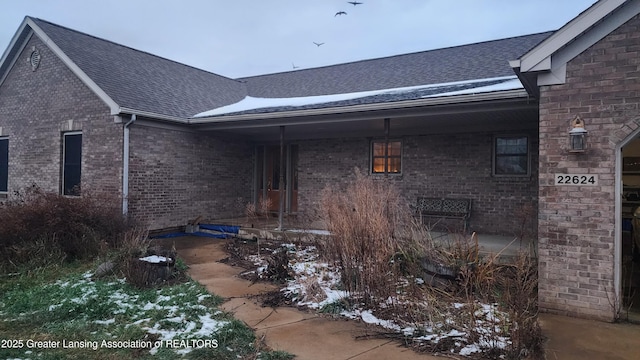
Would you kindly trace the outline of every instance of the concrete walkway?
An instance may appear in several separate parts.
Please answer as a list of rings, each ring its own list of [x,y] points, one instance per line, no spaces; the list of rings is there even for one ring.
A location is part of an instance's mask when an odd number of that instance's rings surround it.
[[[396,341],[384,339],[355,339],[367,333],[367,325],[353,321],[328,319],[309,312],[304,312],[290,307],[268,308],[262,307],[250,296],[278,289],[274,285],[263,283],[252,283],[237,276],[243,269],[218,262],[228,256],[223,247],[226,241],[199,237],[183,237],[163,240],[173,242],[179,254],[190,267],[189,273],[192,278],[205,286],[209,291],[226,299],[221,308],[232,313],[239,319],[255,330],[257,336],[273,349],[286,351],[296,355],[296,359],[351,359],[355,360],[376,359],[410,359],[426,360],[443,358],[417,353],[400,345]],[[540,314],[540,320],[543,332],[548,339],[546,346],[546,359],[551,360],[595,359],[608,360],[640,359],[640,326],[625,324],[612,324],[545,314]]]
[[[353,360],[394,359],[420,360],[441,359],[424,354],[420,354],[399,345],[396,341],[385,339],[369,339],[357,340],[355,336],[367,334],[366,325],[352,321],[327,319],[310,312],[303,312],[291,307],[270,308],[261,306],[250,296],[279,289],[276,286],[264,283],[252,283],[237,276],[243,269],[218,262],[229,255],[222,249],[226,240],[216,240],[200,237],[184,237],[169,240],[174,242],[179,255],[190,267],[189,274],[192,278],[205,286],[209,291],[226,299],[221,308],[234,314],[235,317],[254,329],[258,338],[263,338],[266,344],[274,350],[282,350],[296,355],[296,359],[306,360],[319,359]]]

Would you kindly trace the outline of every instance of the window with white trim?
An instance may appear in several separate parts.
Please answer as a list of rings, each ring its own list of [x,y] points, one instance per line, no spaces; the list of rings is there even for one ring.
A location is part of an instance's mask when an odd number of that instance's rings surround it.
[[[400,174],[402,167],[402,141],[398,140],[392,140],[388,141],[382,140],[373,140],[371,143],[371,174]]]
[[[67,133],[63,133],[63,151],[62,156],[63,160],[62,167],[62,194],[64,195],[79,196],[81,188],[81,173],[82,151],[82,132],[69,132]]]
[[[493,174],[497,176],[525,176],[530,174],[530,164],[529,141],[528,136],[496,136],[494,139],[494,145]]]
[[[5,137],[5,138],[0,137],[0,193],[6,193],[8,190],[8,151],[9,139]]]

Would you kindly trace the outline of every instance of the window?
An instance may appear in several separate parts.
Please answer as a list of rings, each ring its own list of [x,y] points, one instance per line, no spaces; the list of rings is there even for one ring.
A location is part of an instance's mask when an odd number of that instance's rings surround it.
[[[8,190],[8,150],[9,138],[0,138],[0,193],[7,192]]]
[[[371,172],[374,174],[382,174],[386,173],[397,174],[401,173],[402,142],[397,140],[391,141],[377,140],[372,142],[371,155]]]
[[[500,137],[496,137],[494,143],[494,175],[529,175],[529,142],[527,136],[502,136]]]
[[[63,152],[62,189],[63,195],[71,195],[80,196],[81,174],[82,144],[82,134],[77,132],[63,133]]]

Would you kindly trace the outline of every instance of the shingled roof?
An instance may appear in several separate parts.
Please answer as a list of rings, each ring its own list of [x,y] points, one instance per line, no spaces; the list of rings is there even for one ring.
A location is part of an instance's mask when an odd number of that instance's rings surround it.
[[[509,61],[518,58],[552,34],[552,31],[535,34],[413,53],[302,70],[249,77],[238,79],[246,83],[249,95],[255,97],[289,97],[312,96],[405,87],[501,77],[514,75],[514,70],[509,66]]]
[[[186,118],[199,112],[229,104],[238,101],[246,95],[244,85],[238,81],[108,41],[39,19],[31,18],[75,64],[121,107],[167,116]]]
[[[494,79],[515,76],[508,60],[517,59],[553,33],[548,32],[433,50],[295,71],[232,79],[199,69],[99,38],[36,18],[26,17],[26,25],[15,37],[16,41],[24,41],[30,25],[38,33],[49,38],[82,72],[120,108],[133,113],[145,113],[152,117],[186,119],[250,98],[288,98],[316,96],[408,87]],[[426,96],[436,96],[433,89],[412,93],[405,93],[401,99],[397,95],[371,96],[357,100],[359,104],[381,103],[422,98]],[[241,112],[246,114],[257,113],[274,113],[291,110],[293,107],[270,107]],[[301,110],[315,108],[348,106],[355,101],[345,101],[295,108]],[[439,85],[441,91],[446,92],[454,88]],[[11,63],[5,57],[2,72]],[[468,86],[486,86],[481,81]]]

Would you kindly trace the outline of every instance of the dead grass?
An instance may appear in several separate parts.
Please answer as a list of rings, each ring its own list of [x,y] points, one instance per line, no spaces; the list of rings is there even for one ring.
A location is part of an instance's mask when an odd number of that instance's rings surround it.
[[[542,356],[542,336],[537,320],[537,266],[527,254],[522,254],[509,264],[497,263],[500,254],[488,257],[480,257],[477,235],[448,234],[449,242],[435,242],[426,228],[415,221],[406,204],[392,184],[384,180],[375,180],[356,171],[356,179],[345,189],[325,188],[322,193],[322,218],[333,236],[319,248],[325,258],[340,268],[344,288],[365,305],[374,308],[376,312],[403,324],[449,324],[453,328],[467,332],[470,340],[485,344],[484,355],[501,356],[506,359],[535,359]],[[519,224],[520,242],[525,235],[529,208],[523,208]],[[489,332],[477,327],[479,319],[495,323]],[[495,304],[502,311],[494,313],[491,309],[481,308],[479,304]],[[463,303],[457,312],[451,313],[451,303]],[[495,314],[507,314],[498,320]],[[446,344],[438,343],[437,347],[446,348]],[[505,335],[511,342],[505,345]],[[429,351],[440,351],[432,346]],[[385,306],[380,306],[381,300],[385,300]]]
[[[321,195],[323,219],[333,236],[324,246],[324,256],[341,270],[343,286],[349,292],[361,296],[365,304],[376,301],[392,293],[394,288],[393,256],[403,249],[398,242],[402,239],[401,232],[407,226],[403,222],[407,217],[408,211],[397,190],[385,181],[375,181],[355,170],[356,180],[349,185],[345,191],[325,187]]]

